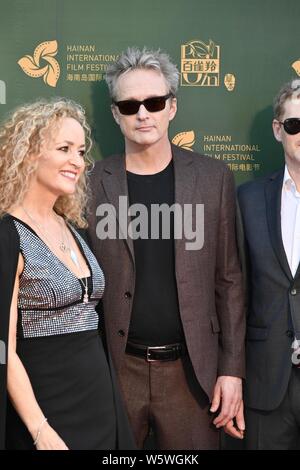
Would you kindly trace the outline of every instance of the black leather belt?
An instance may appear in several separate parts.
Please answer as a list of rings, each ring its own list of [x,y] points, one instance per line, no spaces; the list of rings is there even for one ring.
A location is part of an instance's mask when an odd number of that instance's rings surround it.
[[[135,343],[129,343],[128,341],[126,348],[126,353],[143,358],[148,362],[161,361],[175,361],[186,353],[186,347],[183,343],[178,343],[160,346],[150,347],[144,345],[140,345]]]

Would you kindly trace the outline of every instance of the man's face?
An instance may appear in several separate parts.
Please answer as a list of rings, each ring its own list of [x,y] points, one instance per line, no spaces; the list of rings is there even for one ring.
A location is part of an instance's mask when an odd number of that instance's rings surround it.
[[[300,133],[294,135],[290,135],[284,130],[283,126],[278,121],[274,119],[273,122],[273,129],[274,135],[277,141],[281,142],[283,146],[285,155],[285,159],[288,166],[300,168]],[[291,98],[286,101],[284,107],[284,113],[280,119],[281,122],[288,118],[300,118],[300,99],[295,98]]]
[[[168,138],[168,132],[169,122],[174,118],[177,108],[176,103],[176,99],[171,97],[167,101],[164,109],[157,112],[148,112],[144,105],[141,105],[137,113],[132,115],[122,115],[117,106],[112,105],[112,110],[114,118],[119,125],[124,136],[127,150],[136,150],[153,145]],[[148,98],[167,95],[169,91],[164,78],[162,74],[158,71],[141,69],[128,72],[120,76],[117,83],[117,96],[116,101],[133,100],[143,101]]]

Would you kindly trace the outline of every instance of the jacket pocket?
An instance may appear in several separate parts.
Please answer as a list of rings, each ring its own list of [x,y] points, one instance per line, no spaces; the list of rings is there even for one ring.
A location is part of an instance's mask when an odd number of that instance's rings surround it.
[[[246,340],[253,341],[264,341],[267,339],[269,331],[268,328],[264,327],[257,327],[248,325],[247,327],[246,336]]]

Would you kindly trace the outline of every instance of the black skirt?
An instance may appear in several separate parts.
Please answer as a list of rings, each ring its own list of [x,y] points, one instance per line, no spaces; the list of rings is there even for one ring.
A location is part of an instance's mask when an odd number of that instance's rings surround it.
[[[116,448],[116,416],[112,381],[102,341],[97,330],[31,339],[22,339],[17,341],[17,352],[29,376],[36,399],[49,423],[65,442],[69,449],[96,450],[108,450]],[[33,449],[33,439],[10,403],[7,410],[6,448],[17,450]]]

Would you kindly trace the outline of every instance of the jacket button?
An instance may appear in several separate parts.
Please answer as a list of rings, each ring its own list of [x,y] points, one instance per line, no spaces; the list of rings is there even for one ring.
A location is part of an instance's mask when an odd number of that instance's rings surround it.
[[[124,337],[125,335],[125,334],[124,330],[120,330],[119,329],[118,334],[120,337]]]
[[[127,292],[126,291],[124,295],[126,299],[127,297],[128,299],[132,297],[131,293],[128,291]]]
[[[296,295],[297,294],[297,290],[294,288],[292,288],[290,292],[292,296],[293,295]]]
[[[294,336],[294,335],[293,331],[289,330],[288,331],[287,329],[286,334],[289,338],[293,338]]]

